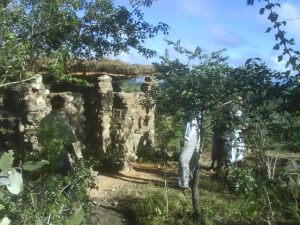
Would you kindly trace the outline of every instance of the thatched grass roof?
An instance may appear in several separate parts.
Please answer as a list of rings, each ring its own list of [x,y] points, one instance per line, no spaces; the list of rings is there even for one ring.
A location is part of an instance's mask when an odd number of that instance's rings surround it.
[[[115,77],[121,77],[128,78],[142,76],[152,75],[154,72],[154,68],[152,65],[130,64],[117,60],[103,59],[101,60],[86,60],[82,61],[76,60],[71,60],[68,64],[68,71],[71,75],[78,76],[102,76],[106,74]],[[46,65],[53,60],[39,60],[38,65],[39,63],[39,72],[45,71]]]

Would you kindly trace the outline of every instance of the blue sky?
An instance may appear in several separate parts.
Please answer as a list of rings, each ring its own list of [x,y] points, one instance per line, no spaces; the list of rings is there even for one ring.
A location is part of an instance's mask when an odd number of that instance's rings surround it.
[[[153,39],[149,40],[145,43],[146,47],[156,50],[159,55],[164,55],[165,49],[169,49],[171,56],[177,57],[166,43],[164,38],[174,41],[181,40],[182,46],[192,50],[198,46],[209,51],[214,51],[222,49],[226,49],[225,55],[229,56],[229,63],[234,66],[238,66],[243,64],[247,58],[254,57],[261,57],[270,67],[281,70],[284,66],[284,62],[277,63],[277,56],[279,52],[272,50],[275,43],[273,33],[266,34],[265,31],[270,24],[265,16],[259,15],[259,10],[264,4],[257,1],[254,7],[246,5],[246,0],[154,0],[153,5],[149,8],[142,9],[145,15],[145,20],[153,24],[156,24],[160,21],[170,25],[170,31],[168,36],[159,35]],[[300,40],[300,0],[280,0],[281,7],[277,10],[281,19],[287,20],[288,24],[286,30],[289,36],[294,38],[297,44]],[[158,57],[147,59],[143,58],[133,51],[128,54],[123,53],[116,58],[129,63],[133,63],[150,64],[159,61]],[[127,0],[117,0],[115,4],[128,6]]]

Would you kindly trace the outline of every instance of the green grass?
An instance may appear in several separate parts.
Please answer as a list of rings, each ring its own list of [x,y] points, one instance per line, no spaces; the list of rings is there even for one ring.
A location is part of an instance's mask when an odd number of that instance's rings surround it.
[[[283,224],[298,224],[299,220],[292,219],[288,221],[281,209],[280,205],[274,205],[271,210],[268,201],[268,197],[264,192],[262,187],[261,192],[250,197],[236,194],[228,190],[227,185],[217,180],[210,177],[202,177],[200,184],[200,188],[201,208],[204,224],[211,225],[217,224],[228,225],[244,225]],[[134,224],[141,225],[157,225],[161,224],[168,225],[185,225],[194,224],[193,215],[191,191],[185,191],[169,188],[168,191],[168,206],[167,208],[166,191],[165,187],[153,187],[144,190],[140,195],[133,198],[129,197],[127,198],[130,214],[134,221]]]
[[[191,220],[192,214],[192,209],[191,205],[190,200],[186,195],[190,194],[177,191],[172,189],[168,190],[168,204],[166,198],[166,192],[161,189],[162,188],[154,187],[147,190],[147,195],[136,198],[130,200],[129,206],[129,210],[131,217],[135,224],[148,225],[153,225],[164,224],[168,225],[183,224],[193,224],[193,221]]]

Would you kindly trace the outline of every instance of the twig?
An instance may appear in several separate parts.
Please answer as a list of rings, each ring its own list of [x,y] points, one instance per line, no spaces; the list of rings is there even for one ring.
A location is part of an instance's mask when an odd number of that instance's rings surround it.
[[[47,224],[50,224],[51,217],[51,213],[50,213],[47,220]]]
[[[64,205],[63,203],[59,211],[59,214],[61,214],[65,211],[67,210],[63,210],[64,206]]]
[[[275,171],[278,158],[279,153],[278,151],[276,155],[274,159],[273,157],[274,161],[272,171],[272,176],[273,180],[275,176]]]
[[[164,172],[165,178],[165,183],[164,181],[165,185],[165,191],[166,205],[166,210],[168,216],[169,209],[168,194],[167,182],[166,173],[166,167]]]
[[[69,187],[71,186],[68,184],[67,185],[63,187],[63,189],[59,192],[62,193]]]
[[[34,194],[30,193],[30,196],[32,203],[34,209],[36,207],[35,204],[33,197],[33,195]]]
[[[271,201],[269,197],[268,191],[267,191],[265,186],[264,185],[264,190],[266,194],[267,198],[270,211],[272,220],[273,218],[273,213],[274,215],[272,208]]]
[[[7,86],[21,83],[36,79],[37,79],[38,75],[27,79],[26,79],[19,81],[11,82],[4,84],[0,85],[0,88]]]

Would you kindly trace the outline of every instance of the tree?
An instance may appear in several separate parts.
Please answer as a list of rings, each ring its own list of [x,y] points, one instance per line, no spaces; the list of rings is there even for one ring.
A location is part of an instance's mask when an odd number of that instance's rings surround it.
[[[251,136],[256,129],[256,125],[264,127],[267,131],[268,144],[272,143],[272,146],[262,146],[265,140],[260,140],[258,148],[264,147],[285,149],[288,143],[283,140],[296,140],[297,133],[294,132],[299,123],[296,123],[299,107],[292,103],[297,103],[298,84],[299,74],[298,59],[299,53],[291,48],[294,43],[293,39],[287,39],[281,29],[285,22],[277,22],[278,16],[274,11],[270,11],[269,18],[274,25],[272,29],[267,29],[267,32],[274,28],[278,31],[274,36],[278,42],[273,49],[281,49],[278,47],[283,46],[283,53],[278,57],[279,61],[283,59],[284,55],[288,57],[288,65],[293,66],[284,74],[274,71],[269,68],[259,59],[251,59],[247,60],[244,66],[237,68],[231,68],[226,64],[226,60],[218,51],[207,56],[202,49],[198,48],[193,52],[185,49],[180,46],[180,42],[168,42],[180,53],[186,55],[190,62],[194,60],[198,60],[196,65],[185,64],[177,60],[170,60],[168,56],[162,57],[161,63],[154,63],[156,70],[157,87],[151,90],[150,94],[158,114],[169,115],[174,115],[175,111],[184,112],[177,115],[183,120],[184,113],[190,110],[200,111],[205,115],[203,123],[201,123],[202,135],[205,131],[207,126],[218,118],[222,119],[222,109],[230,103],[230,107],[241,107],[242,111],[246,114],[245,120],[248,124],[246,135]],[[199,175],[196,168],[193,185],[193,201],[194,211],[198,221],[201,221],[200,201],[198,189]],[[278,5],[268,0],[264,0],[268,3],[261,11],[262,14],[265,10],[271,10]],[[248,1],[248,4],[254,4],[254,1]]]
[[[0,26],[1,30],[0,39],[0,74],[2,83],[8,79],[20,79],[20,74],[24,74],[24,71],[35,71],[37,68],[37,60],[43,57],[47,57],[55,55],[59,52],[59,60],[65,63],[66,59],[72,57],[84,59],[88,59],[93,58],[100,59],[110,54],[117,54],[128,51],[132,48],[137,49],[139,53],[147,57],[152,56],[155,52],[143,46],[144,41],[149,38],[152,38],[160,32],[167,34],[169,29],[167,25],[163,23],[159,23],[155,26],[150,24],[144,20],[144,16],[140,7],[150,7],[154,0],[131,0],[130,3],[132,7],[132,11],[122,6],[116,6],[113,0],[56,0],[52,1],[44,0],[39,1],[31,0],[7,0],[0,3]]]
[[[156,70],[155,77],[157,81],[157,86],[150,90],[149,96],[152,102],[146,104],[155,106],[157,116],[166,115],[176,117],[175,121],[182,122],[189,111],[202,112],[201,132],[202,138],[210,127],[218,125],[218,121],[223,121],[227,127],[232,129],[245,124],[249,124],[245,132],[249,137],[253,132],[256,123],[268,121],[268,130],[275,124],[271,122],[274,114],[281,112],[280,106],[282,91],[280,84],[276,79],[280,77],[280,73],[274,71],[269,68],[259,59],[248,59],[243,67],[231,68],[226,62],[226,57],[222,56],[223,51],[219,51],[208,54],[202,49],[198,48],[194,51],[190,51],[181,47],[179,42],[168,42],[180,53],[186,56],[190,60],[188,64],[182,63],[178,59],[172,60],[166,55],[160,63],[154,63]],[[198,221],[201,221],[200,204],[200,198],[198,190],[199,176],[199,165],[195,171],[192,192],[194,211]],[[234,113],[238,108],[244,113],[243,121],[237,120]],[[202,139],[201,144],[202,149],[207,140]],[[272,139],[279,133],[272,132]]]
[[[281,20],[279,15],[276,11],[280,6],[279,1],[269,0],[264,0],[264,6],[260,10],[260,14],[263,15],[267,14],[267,18],[270,22],[271,26],[266,29],[266,33],[274,32],[275,42],[273,49],[281,52],[278,56],[278,63],[286,59],[286,72],[282,73],[280,78],[281,82],[281,85],[284,90],[282,97],[285,101],[282,101],[282,108],[292,113],[297,113],[300,106],[300,102],[298,97],[300,93],[300,51],[296,47],[296,42],[294,38],[290,38],[284,28],[287,24],[287,20]],[[247,5],[254,5],[255,0],[247,0]]]
[[[295,49],[296,42],[295,42],[294,38],[288,38],[286,32],[283,27],[287,25],[287,21],[285,20],[280,21],[279,15],[276,11],[276,8],[281,7],[280,3],[270,0],[264,0],[265,4],[260,10],[260,14],[263,15],[268,12],[268,16],[267,18],[271,23],[273,25],[267,28],[266,33],[273,31],[275,32],[274,37],[275,35],[275,44],[273,48],[275,50],[282,50],[282,53],[278,57],[278,62],[282,61],[287,55],[287,59],[286,66],[287,67],[291,66],[291,69],[287,69],[286,74],[290,79],[291,85],[294,84],[291,80],[296,81],[300,76],[300,52]],[[247,0],[247,5],[253,5],[255,2],[255,0]],[[291,71],[297,72],[291,78]]]
[[[150,98],[146,104],[154,106],[155,104],[156,115],[161,116],[163,115],[176,116],[175,121],[182,122],[190,111],[199,112],[202,114],[202,118],[199,122],[200,131],[202,138],[199,149],[203,149],[203,136],[210,122],[215,122],[209,118],[216,118],[227,104],[236,102],[236,98],[235,93],[226,90],[227,80],[230,73],[233,69],[226,63],[226,57],[222,56],[223,51],[214,52],[210,54],[206,54],[203,49],[197,47],[194,52],[181,47],[180,41],[176,42],[168,41],[168,44],[172,45],[177,52],[186,56],[192,62],[196,62],[196,64],[184,64],[177,59],[171,60],[168,56],[162,57],[162,62],[153,64],[156,69],[155,78],[158,84],[148,93]],[[199,164],[194,171],[192,190],[192,198],[195,217],[199,224],[202,220],[200,209],[199,180]]]
[[[266,33],[274,32],[275,42],[273,49],[280,51],[278,58],[278,62],[286,59],[286,69],[283,73],[275,72],[271,75],[269,70],[266,74],[269,74],[269,83],[273,83],[273,90],[272,94],[269,93],[269,101],[268,106],[264,105],[264,114],[262,111],[262,115],[269,115],[268,119],[265,118],[268,123],[268,130],[273,137],[278,137],[273,140],[281,140],[281,142],[276,142],[278,145],[283,146],[288,150],[298,150],[298,132],[296,131],[298,127],[298,123],[300,102],[299,98],[300,90],[299,80],[300,76],[300,52],[296,46],[295,38],[290,38],[285,30],[285,26],[287,25],[287,19],[281,20],[280,15],[276,11],[280,6],[279,1],[269,0],[263,0],[264,6],[260,8],[259,14],[266,15],[271,24],[271,26],[266,29]],[[255,0],[247,0],[247,5],[254,5]],[[266,110],[269,106],[269,112],[266,113]],[[263,110],[262,106],[259,110]],[[275,123],[270,121],[278,121]]]

